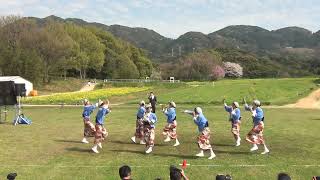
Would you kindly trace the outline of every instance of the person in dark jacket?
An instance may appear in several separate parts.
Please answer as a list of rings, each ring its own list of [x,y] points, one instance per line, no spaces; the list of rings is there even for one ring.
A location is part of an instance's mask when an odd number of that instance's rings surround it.
[[[149,100],[150,105],[151,103],[152,109],[152,113],[155,113],[156,109],[157,99],[153,92],[150,92],[150,94],[148,98]]]

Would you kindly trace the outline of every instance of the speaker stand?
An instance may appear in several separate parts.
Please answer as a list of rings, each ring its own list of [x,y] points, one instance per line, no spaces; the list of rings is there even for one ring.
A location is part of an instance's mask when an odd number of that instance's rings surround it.
[[[7,119],[7,114],[8,110],[7,112],[7,106],[4,106],[4,110],[2,110],[2,106],[0,106],[0,124],[5,123]],[[4,120],[2,120],[2,116],[4,113]]]
[[[15,127],[17,125],[21,117],[22,116],[23,116],[22,112],[21,103],[21,96],[17,96],[17,99],[16,112],[15,118],[13,123]]]

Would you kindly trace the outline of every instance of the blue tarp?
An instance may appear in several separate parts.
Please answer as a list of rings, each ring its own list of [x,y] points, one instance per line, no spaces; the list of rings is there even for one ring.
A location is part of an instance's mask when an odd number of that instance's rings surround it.
[[[33,122],[31,121],[33,120],[29,119],[23,115],[20,115],[18,120],[18,124],[25,124],[29,125]]]

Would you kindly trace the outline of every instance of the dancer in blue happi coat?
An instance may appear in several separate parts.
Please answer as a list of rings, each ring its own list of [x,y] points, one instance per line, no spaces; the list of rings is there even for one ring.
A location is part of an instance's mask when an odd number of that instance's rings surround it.
[[[131,139],[135,144],[137,138],[140,139],[140,144],[146,144],[144,140],[144,132],[143,119],[146,111],[145,106],[145,102],[143,101],[142,100],[139,104],[139,106],[136,119],[136,129],[135,134]]]
[[[253,127],[249,133],[247,134],[246,139],[249,143],[253,144],[253,146],[250,150],[250,151],[254,151],[258,150],[258,145],[260,144],[264,146],[264,151],[260,154],[267,154],[270,152],[266,145],[265,140],[263,136],[264,126],[264,113],[261,107],[261,104],[259,100],[254,100],[251,106],[248,105],[244,98],[245,105],[245,109],[246,111],[250,111],[252,113],[253,123]]]
[[[241,115],[241,113],[239,107],[239,103],[237,102],[233,102],[231,106],[228,106],[224,99],[224,106],[225,110],[229,113],[229,120],[231,123],[231,131],[233,135],[236,142],[236,146],[240,146],[240,140],[241,142],[240,133]]]
[[[200,107],[196,107],[194,110],[194,111],[185,110],[184,112],[193,116],[194,123],[198,126],[199,135],[198,138],[198,145],[200,149],[200,151],[196,156],[200,157],[204,157],[204,151],[206,150],[210,150],[210,157],[207,159],[212,159],[216,157],[215,153],[213,151],[212,147],[210,143],[210,136],[211,132],[209,128],[209,124],[208,121],[203,114],[202,110]]]
[[[87,139],[89,137],[93,137],[95,132],[95,127],[91,121],[90,120],[90,116],[93,112],[94,110],[98,105],[98,103],[97,103],[94,105],[93,105],[88,101],[90,100],[85,99],[84,102],[84,106],[82,115],[83,119],[84,127],[82,143],[89,143]]]
[[[175,102],[171,101],[168,103],[168,107],[166,107],[162,108],[163,113],[166,115],[167,119],[167,123],[165,126],[163,130],[163,134],[165,138],[164,142],[168,142],[172,140],[171,139],[175,140],[175,144],[172,146],[176,146],[180,145],[180,144],[177,138],[177,133],[176,128],[177,130],[176,110],[176,106]]]
[[[104,126],[105,119],[107,114],[111,112],[111,111],[109,108],[109,102],[107,99],[106,101],[100,102],[99,109],[96,116],[96,121],[95,130],[96,128],[95,135],[94,146],[92,147],[92,151],[96,153],[99,153],[98,148],[97,150],[98,147],[102,149],[102,143],[106,137],[107,137],[108,133]]]
[[[146,113],[145,113],[143,121],[144,121],[144,134],[146,145],[146,149],[145,153],[148,154],[152,152],[153,151],[155,136],[155,129],[157,121],[157,117],[156,117],[155,113],[152,112],[152,108],[151,104],[148,104],[146,107]]]

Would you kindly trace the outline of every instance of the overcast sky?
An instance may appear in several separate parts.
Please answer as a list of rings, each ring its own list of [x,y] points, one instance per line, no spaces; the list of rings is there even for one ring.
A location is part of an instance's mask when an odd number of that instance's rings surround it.
[[[271,30],[289,26],[298,26],[306,28],[314,32],[320,30],[320,0],[0,0],[0,15],[7,15],[12,14],[26,16],[45,17],[51,15],[55,15],[64,18],[80,18],[87,21],[103,23],[108,25],[117,24],[133,27],[143,27],[154,30],[163,35],[171,38],[175,38],[189,31],[198,31],[206,34],[220,29],[230,25],[256,25]]]

